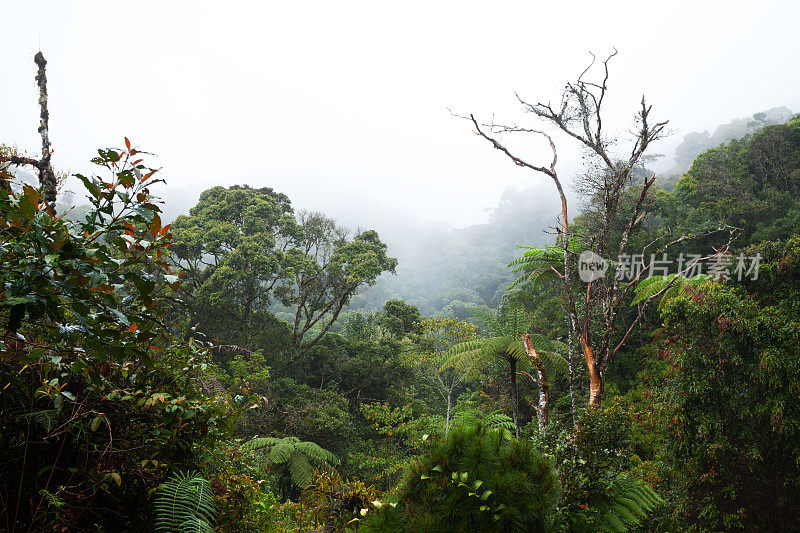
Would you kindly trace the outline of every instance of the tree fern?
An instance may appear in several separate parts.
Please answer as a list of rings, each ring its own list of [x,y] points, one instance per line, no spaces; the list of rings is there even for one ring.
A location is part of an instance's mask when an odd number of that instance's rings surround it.
[[[155,528],[157,532],[170,533],[212,533],[214,530],[212,526],[216,516],[216,510],[208,481],[201,477],[195,472],[173,474],[170,480],[162,484],[156,492],[154,505],[156,517]]]
[[[524,246],[518,246],[525,250],[523,256],[512,261],[508,266],[513,268],[513,272],[520,272],[524,274],[512,282],[508,289],[514,289],[520,282],[529,281],[534,289],[538,289],[548,282],[559,279],[559,274],[563,271],[564,253],[563,248],[556,246],[548,246],[544,248],[536,248]]]
[[[502,361],[508,365],[508,371],[513,397],[512,404],[516,434],[519,435],[518,416],[518,392],[516,380],[516,372],[532,370],[534,364],[525,347],[522,337],[530,328],[530,318],[522,306],[515,302],[503,300],[497,312],[474,312],[475,315],[483,319],[485,325],[494,336],[482,339],[457,344],[445,353],[441,371],[451,367],[472,377],[492,361]],[[539,334],[530,335],[538,356],[536,364],[542,363],[546,371],[561,375],[568,373],[568,366],[566,358],[566,345],[557,341],[552,341]]]
[[[474,313],[483,319],[485,325],[494,336],[475,341],[470,341],[454,345],[444,356],[445,361],[440,369],[453,368],[472,376],[492,361],[500,361],[508,364],[508,373],[513,397],[512,404],[514,423],[516,436],[519,437],[517,372],[523,369],[528,370],[533,366],[520,336],[529,328],[529,318],[522,307],[516,303],[503,300],[497,313]]]
[[[275,465],[281,465],[285,467],[292,483],[299,489],[303,489],[313,481],[313,467],[328,468],[340,462],[334,454],[312,442],[304,442],[295,437],[286,437],[281,439],[270,437],[258,437],[242,444],[243,449],[263,452],[270,462]]]

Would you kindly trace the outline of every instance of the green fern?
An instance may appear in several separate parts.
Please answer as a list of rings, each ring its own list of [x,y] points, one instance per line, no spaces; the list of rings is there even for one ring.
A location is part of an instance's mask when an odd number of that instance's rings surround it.
[[[214,531],[212,525],[216,517],[216,511],[212,494],[208,481],[201,477],[195,472],[188,472],[174,474],[168,481],[162,484],[156,492],[154,506],[156,515],[155,528],[157,532],[172,533],[210,533]]]
[[[17,409],[15,413],[16,417],[21,420],[25,420],[29,422],[34,422],[44,433],[48,434],[55,428],[59,413],[57,409],[46,409],[37,411],[27,412],[23,409]]]
[[[530,282],[534,290],[540,289],[544,284],[561,279],[564,263],[564,250],[562,245],[550,245],[543,248],[539,248],[517,245],[524,250],[523,256],[512,261],[508,266],[513,268],[513,272],[520,272],[524,273],[509,286],[509,291],[521,283],[525,281]],[[569,251],[574,254],[580,252],[583,247],[577,238],[571,238],[569,244]]]
[[[615,481],[611,488],[612,500],[605,508],[600,520],[600,531],[611,533],[624,533],[639,526],[644,518],[658,506],[665,503],[649,485],[640,481],[623,478]]]
[[[334,454],[312,442],[304,442],[295,437],[286,437],[281,439],[270,437],[259,437],[244,443],[240,446],[245,450],[262,451],[271,463],[275,465],[285,465],[288,470],[289,476],[292,482],[297,488],[302,489],[311,484],[313,480],[313,470],[315,466],[321,468],[328,468],[340,462]]]
[[[654,276],[644,279],[636,286],[635,291],[636,294],[632,301],[631,305],[636,305],[663,292],[660,297],[661,299],[658,306],[658,311],[662,310],[664,305],[669,301],[683,294],[687,287],[702,285],[710,280],[710,276],[705,274],[701,274],[691,277],[680,276],[676,274],[672,274],[667,276]]]
[[[530,317],[518,303],[503,300],[497,313],[476,312],[475,315],[483,318],[484,323],[494,336],[478,340],[461,343],[454,346],[444,354],[444,362],[441,366],[441,370],[453,368],[469,377],[474,376],[492,362],[501,362],[507,365],[509,379],[514,399],[512,405],[515,423],[515,434],[519,436],[518,417],[518,387],[516,381],[516,373],[533,370],[534,362],[527,352],[522,337],[530,329]],[[564,354],[567,348],[561,343],[551,341],[541,335],[531,335],[532,339],[536,339],[535,343],[541,348],[540,356],[542,364],[560,374],[567,372],[567,363]]]
[[[468,377],[473,377],[493,361],[500,360],[507,362],[514,360],[519,370],[528,370],[532,367],[522,341],[506,336],[499,336],[461,343],[454,346],[444,354],[445,360],[441,367],[441,371],[451,367],[460,372],[464,372]]]

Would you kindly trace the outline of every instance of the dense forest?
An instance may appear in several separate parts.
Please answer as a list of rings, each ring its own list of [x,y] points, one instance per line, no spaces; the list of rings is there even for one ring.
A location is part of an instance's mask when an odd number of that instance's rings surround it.
[[[520,105],[546,127],[582,148],[587,162],[571,193],[557,169],[557,143],[547,132],[454,117],[476,133],[476,149],[495,150],[499,164],[515,164],[547,179],[534,190],[507,193],[487,224],[429,235],[396,251],[373,229],[348,230],[324,213],[295,210],[290,197],[271,188],[243,185],[207,188],[189,211],[166,225],[161,201],[151,192],[169,171],[151,167],[151,155],[131,140],[97,150],[95,175],[77,174],[86,202],[58,196],[68,176],[51,168],[44,57],[37,55],[43,157],[35,160],[18,147],[2,145],[0,162],[0,528],[9,531],[306,531],[413,532],[482,531],[795,531],[800,505],[800,117],[778,107],[714,134],[689,134],[678,149],[674,174],[657,175],[648,168],[651,144],[667,133],[644,98],[637,107],[631,138],[613,142],[602,127],[609,59],[569,83],[558,103]],[[553,161],[525,160],[505,141],[512,135],[527,135],[552,147]],[[527,206],[546,195],[552,208],[532,210]]]

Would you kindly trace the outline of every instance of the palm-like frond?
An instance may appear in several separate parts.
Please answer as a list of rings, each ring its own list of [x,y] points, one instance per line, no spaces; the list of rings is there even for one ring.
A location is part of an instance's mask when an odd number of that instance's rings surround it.
[[[513,268],[513,272],[520,272],[524,274],[512,282],[508,289],[513,289],[519,284],[526,281],[531,283],[535,291],[546,284],[561,280],[563,275],[564,259],[564,249],[562,245],[551,245],[541,248],[518,245],[524,251],[522,256],[512,261],[508,266]],[[585,247],[578,238],[574,237],[569,241],[568,250],[573,254],[577,254]]]
[[[156,517],[155,524],[156,531],[167,533],[214,533],[212,525],[216,517],[216,510],[209,483],[195,472],[177,473],[159,487],[156,493],[154,505]]]
[[[440,369],[453,368],[460,372],[464,372],[468,375],[474,375],[492,361],[499,359],[508,360],[512,359],[516,360],[519,368],[523,369],[531,367],[523,341],[507,336],[497,336],[461,343],[452,347],[444,356],[445,360]]]
[[[469,370],[476,366],[480,366],[486,362],[483,358],[487,355],[484,349],[485,339],[479,339],[481,340],[469,341],[457,344],[451,347],[443,356],[444,362],[441,366],[441,370],[452,368],[460,372],[464,372]]]
[[[245,442],[240,445],[241,448],[247,450],[257,450],[273,446],[281,441],[282,439],[271,437],[257,437]]]
[[[314,443],[301,441],[295,437],[286,437],[281,439],[270,437],[258,437],[242,444],[241,448],[255,451],[262,450],[272,464],[280,465],[285,464],[288,469],[289,475],[292,481],[298,488],[302,489],[311,483],[313,478],[313,467],[328,468],[335,464],[339,464],[339,460],[334,454]]]
[[[549,269],[550,266],[557,267],[563,264],[564,252],[562,247],[553,245],[542,248],[538,248],[519,245],[517,246],[525,251],[522,256],[512,261],[508,266],[513,268],[513,272],[522,272],[529,273],[540,268],[545,267]]]
[[[520,304],[503,300],[499,309],[497,322],[500,330],[495,334],[517,338],[527,331],[530,325],[530,318],[528,314]]]
[[[327,450],[312,442],[298,442],[296,448],[301,452],[312,462],[321,467],[339,463],[338,459],[334,454]]]
[[[453,419],[453,425],[474,425],[480,421],[490,429],[502,432],[504,436],[509,438],[513,436],[514,426],[513,418],[501,412],[497,412],[486,414],[477,409],[469,409],[455,413]]]
[[[29,412],[24,409],[17,409],[15,413],[18,419],[21,419],[34,422],[46,433],[50,433],[55,428],[58,417],[58,410],[54,409],[47,409]]]
[[[289,471],[293,482],[299,487],[304,488],[311,484],[313,480],[313,469],[308,459],[305,455],[297,453],[292,455],[288,463]]]
[[[623,478],[614,482],[611,488],[612,500],[605,508],[600,521],[600,531],[611,533],[624,533],[639,526],[644,518],[656,507],[664,502],[648,484],[637,480],[632,480]]]
[[[684,293],[687,287],[692,286],[698,286],[709,281],[711,279],[709,275],[705,274],[701,274],[691,277],[680,276],[677,274],[671,274],[667,276],[652,276],[641,281],[635,288],[635,295],[632,301],[631,305],[636,305],[664,291],[658,306],[659,312],[667,302],[679,296]]]

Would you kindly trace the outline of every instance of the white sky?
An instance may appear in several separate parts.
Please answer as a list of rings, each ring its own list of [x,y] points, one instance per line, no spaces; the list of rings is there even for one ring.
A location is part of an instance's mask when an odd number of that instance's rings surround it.
[[[289,195],[295,205],[345,216],[366,202],[374,216],[404,211],[424,222],[442,220],[456,227],[482,221],[505,188],[541,180],[517,168],[472,133],[467,123],[451,117],[447,110],[524,121],[512,91],[534,100],[556,100],[565,81],[582,71],[591,50],[603,55],[615,45],[620,52],[612,64],[608,105],[609,126],[623,133],[642,93],[646,93],[657,118],[669,118],[675,135],[655,150],[669,153],[686,132],[705,129],[779,104],[800,112],[799,36],[800,2],[579,2],[575,1],[477,2],[300,2],[149,2],[29,1],[6,2],[0,13],[0,141],[38,151],[34,53],[41,47],[47,59],[54,163],[60,168],[86,172],[96,148],[121,144],[124,134],[142,148],[155,153],[171,188],[183,189],[192,200],[209,185],[242,183],[272,187]],[[574,150],[560,139],[562,175],[577,169]]]

